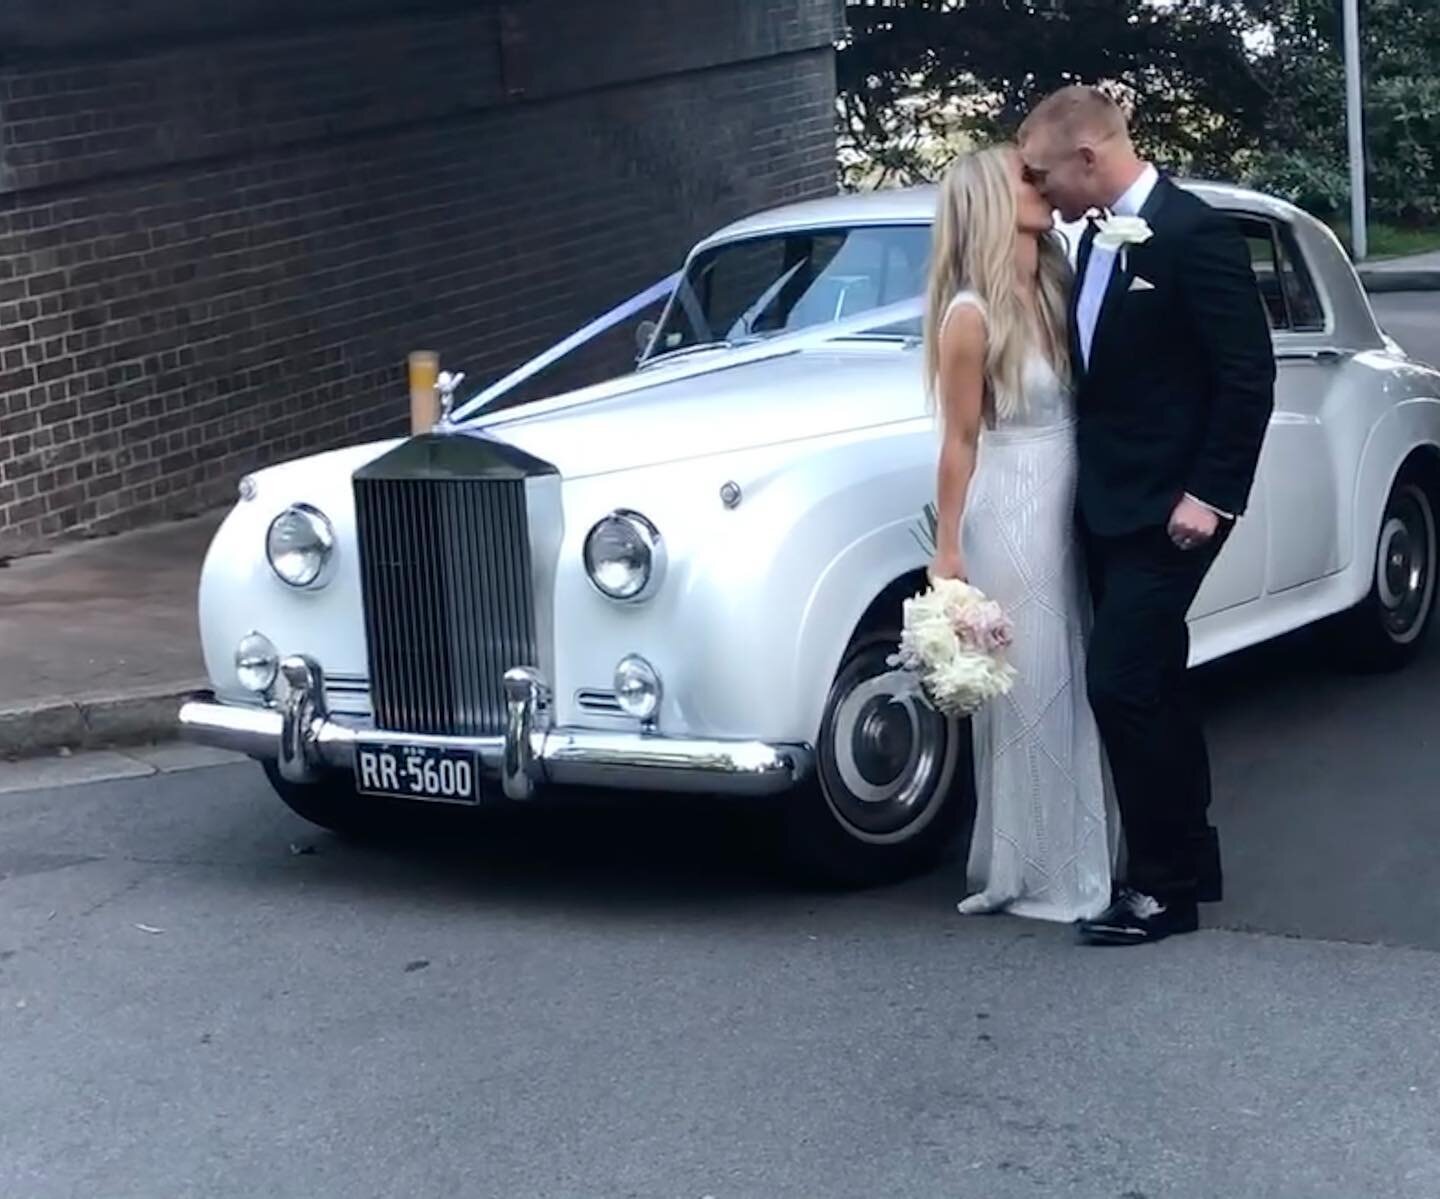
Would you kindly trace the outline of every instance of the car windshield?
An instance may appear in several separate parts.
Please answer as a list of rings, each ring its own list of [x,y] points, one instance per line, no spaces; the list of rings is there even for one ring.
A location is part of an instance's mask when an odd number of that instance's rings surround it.
[[[701,252],[689,265],[650,347],[650,359],[696,346],[719,343],[734,344],[832,322],[920,295],[923,290],[930,240],[929,225],[910,224],[795,230],[723,244]],[[875,331],[887,335],[915,335],[919,332],[917,320]]]

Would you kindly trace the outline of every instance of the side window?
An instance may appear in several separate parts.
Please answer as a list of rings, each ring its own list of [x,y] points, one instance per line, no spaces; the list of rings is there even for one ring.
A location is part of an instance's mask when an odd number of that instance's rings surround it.
[[[1238,216],[1236,220],[1248,246],[1251,264],[1272,331],[1291,328],[1278,265],[1279,258],[1272,224],[1264,219]]]
[[[1320,299],[1303,256],[1295,242],[1291,229],[1287,226],[1277,229],[1277,243],[1281,250],[1282,282],[1288,302],[1293,329],[1303,331],[1322,331],[1325,326],[1325,317]]]
[[[1251,265],[1272,330],[1310,331],[1324,329],[1324,317],[1318,295],[1289,229],[1261,217],[1242,215],[1234,218],[1249,248]]]

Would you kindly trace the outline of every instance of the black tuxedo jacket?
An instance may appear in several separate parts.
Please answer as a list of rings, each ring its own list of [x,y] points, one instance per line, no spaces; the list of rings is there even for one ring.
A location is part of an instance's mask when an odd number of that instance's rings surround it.
[[[1244,239],[1230,219],[1162,176],[1139,213],[1153,230],[1150,241],[1126,247],[1124,268],[1118,253],[1095,327],[1088,370],[1081,352],[1076,309],[1094,234],[1092,227],[1081,240],[1071,310],[1071,356],[1077,385],[1078,513],[1085,526],[1098,536],[1120,536],[1165,524],[1185,493],[1238,517],[1247,505],[1262,440],[1273,408],[1275,364],[1268,323]]]

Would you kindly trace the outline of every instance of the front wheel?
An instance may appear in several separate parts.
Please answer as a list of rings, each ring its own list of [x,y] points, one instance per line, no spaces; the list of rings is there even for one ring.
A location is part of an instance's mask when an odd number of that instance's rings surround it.
[[[830,689],[822,720],[814,776],[788,798],[787,847],[811,875],[843,885],[864,885],[898,880],[934,866],[954,843],[973,808],[968,725],[944,718],[912,694],[901,674],[885,663],[900,641],[898,628],[862,634],[850,645]]]
[[[1347,659],[1354,667],[1365,670],[1391,670],[1411,662],[1422,648],[1434,608],[1436,589],[1437,521],[1433,496],[1417,473],[1404,473],[1397,481],[1387,501],[1376,544],[1371,588],[1367,597],[1344,617],[1344,640]]]

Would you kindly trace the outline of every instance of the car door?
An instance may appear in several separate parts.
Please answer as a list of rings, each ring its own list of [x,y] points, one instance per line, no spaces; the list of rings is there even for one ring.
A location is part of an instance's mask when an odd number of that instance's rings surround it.
[[[1325,407],[1341,357],[1331,343],[1322,303],[1287,223],[1257,214],[1231,213],[1245,239],[1271,330],[1277,359],[1275,406],[1262,450],[1246,516],[1240,521],[1201,589],[1191,613],[1193,618],[1207,615],[1306,583],[1339,569],[1335,524],[1338,484],[1325,427]]]
[[[1264,594],[1268,540],[1269,505],[1267,491],[1262,481],[1272,449],[1274,423],[1273,419],[1261,451],[1259,471],[1243,519],[1239,520],[1203,584],[1190,610],[1191,619],[1195,619],[1257,600]],[[1273,336],[1285,325],[1284,305],[1274,303],[1269,277],[1273,240],[1268,222],[1250,215],[1237,213],[1232,215],[1246,241]]]
[[[1249,218],[1247,236],[1274,330],[1277,364],[1275,404],[1260,479],[1267,511],[1266,593],[1278,594],[1327,576],[1342,568],[1337,527],[1340,494],[1339,471],[1333,450],[1333,415],[1328,408],[1334,401],[1336,380],[1349,355],[1337,345],[1313,280],[1287,222]]]

